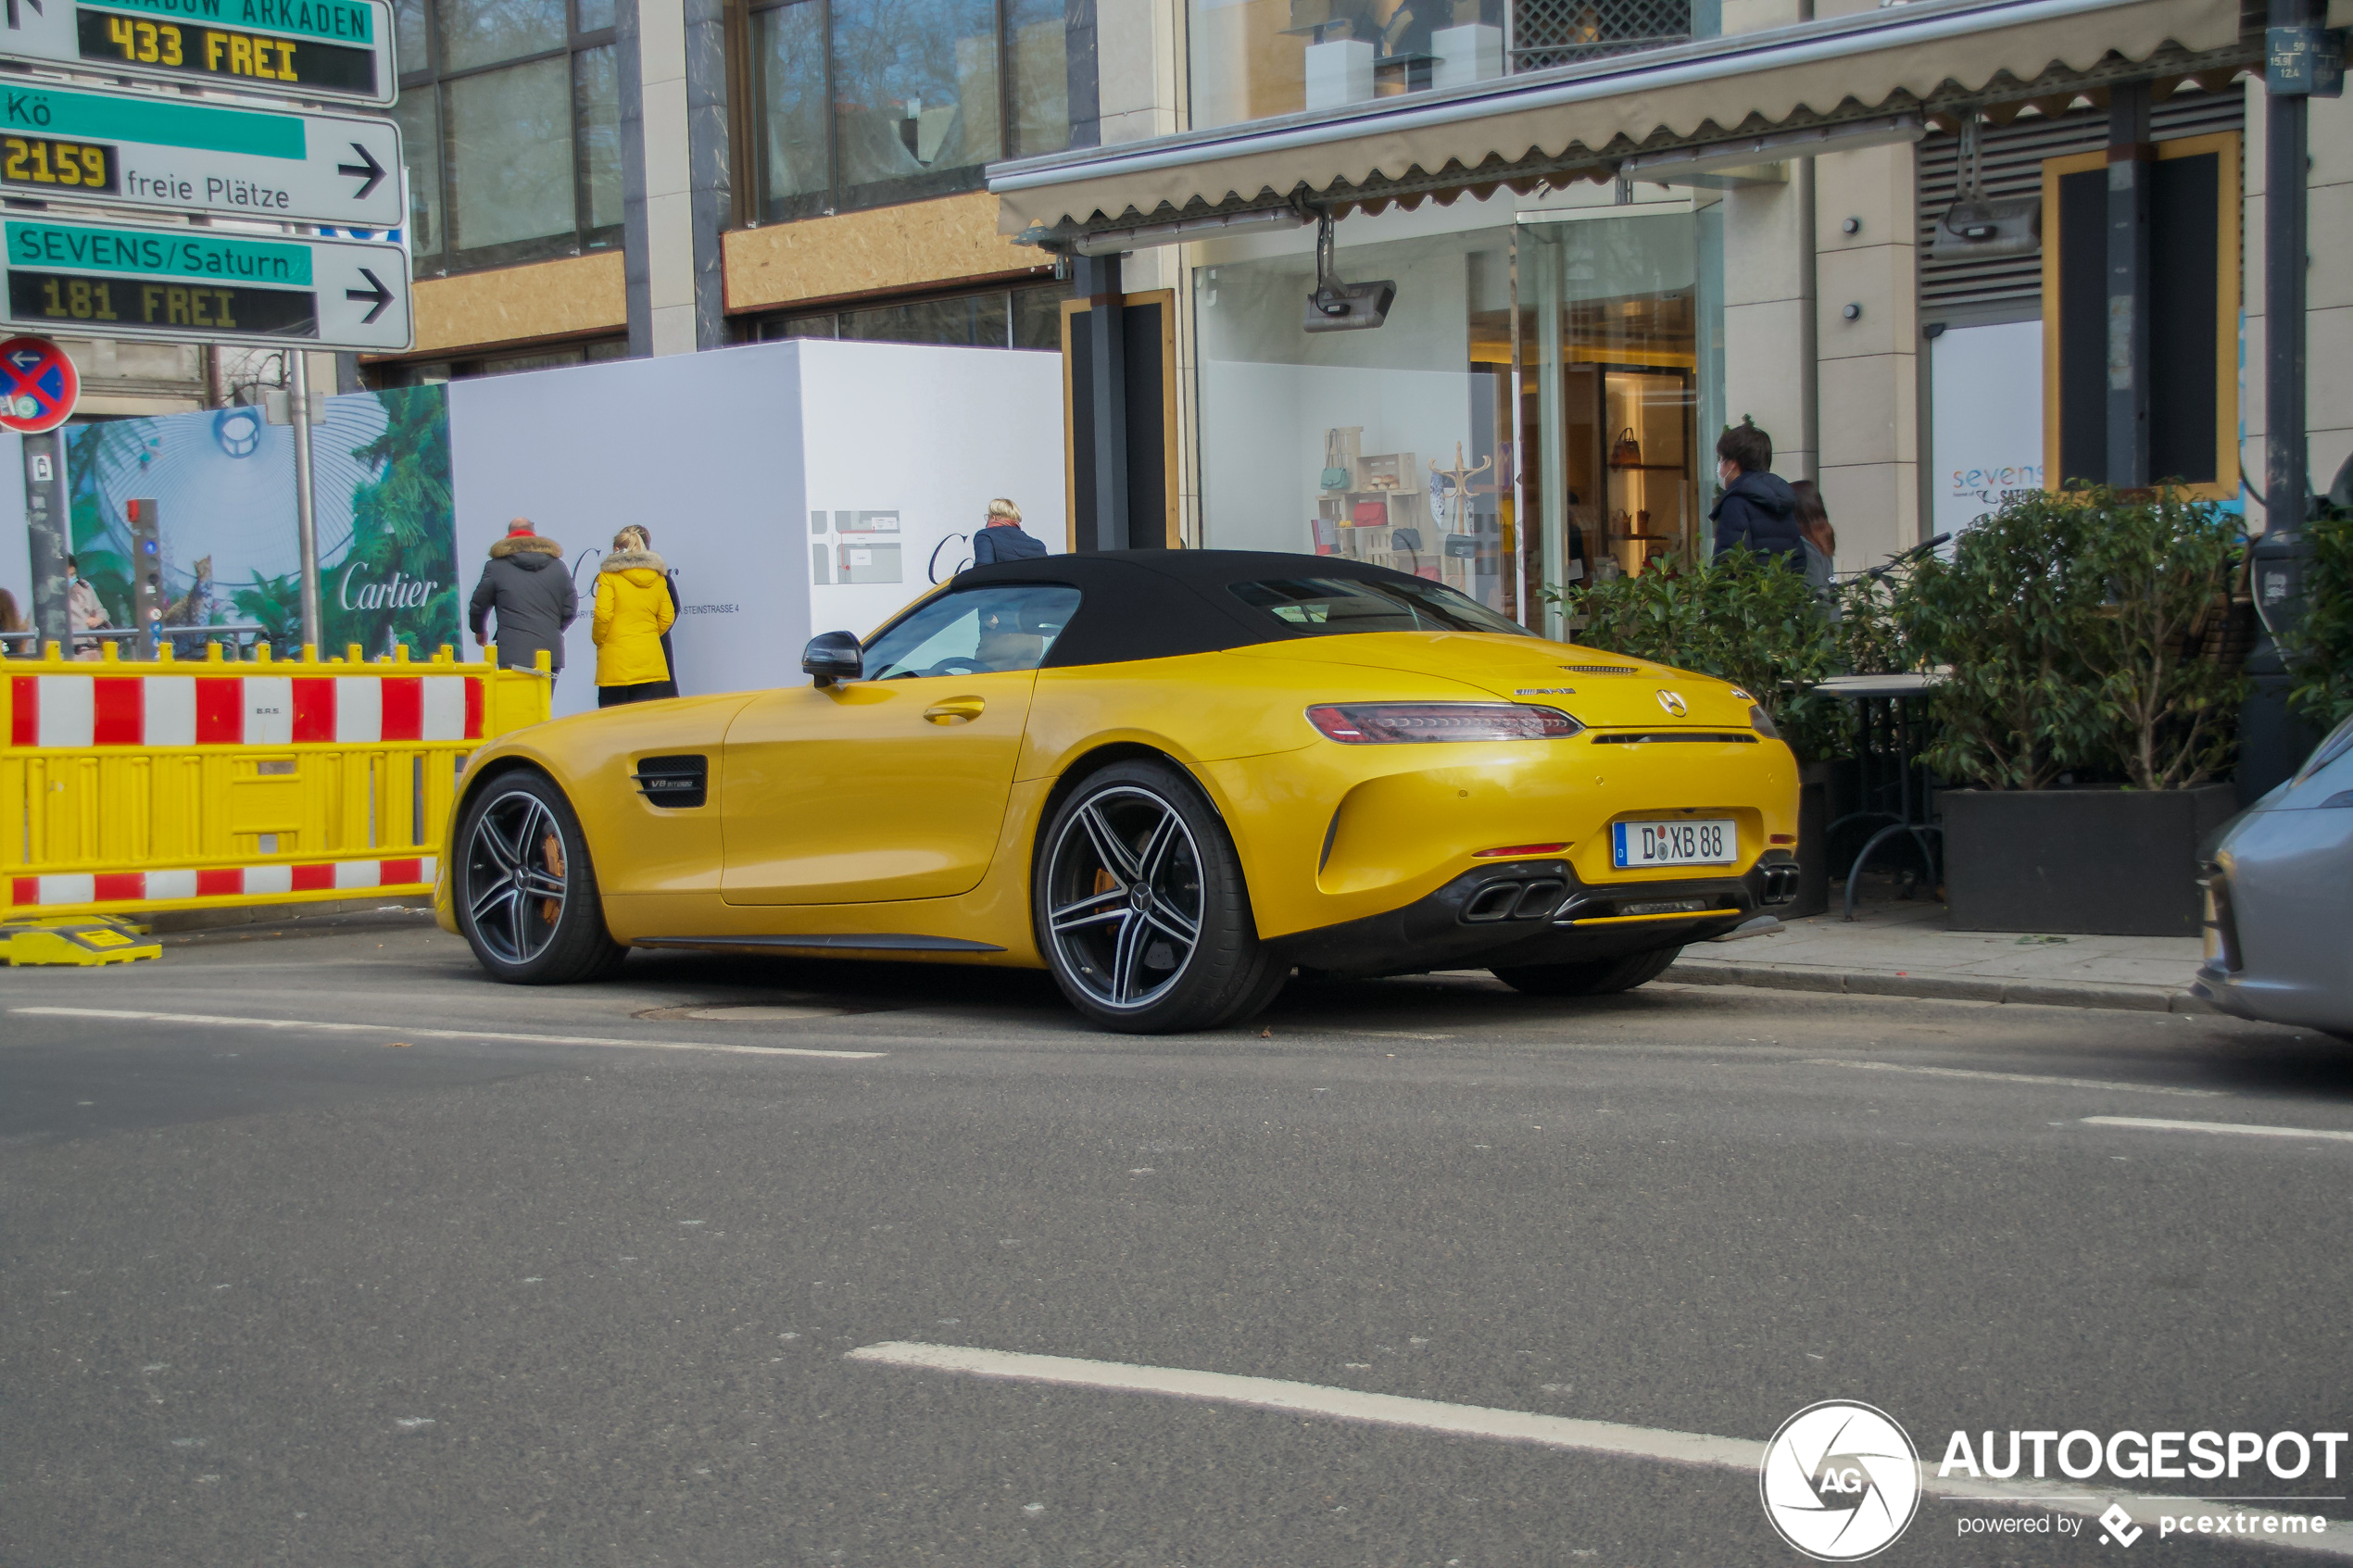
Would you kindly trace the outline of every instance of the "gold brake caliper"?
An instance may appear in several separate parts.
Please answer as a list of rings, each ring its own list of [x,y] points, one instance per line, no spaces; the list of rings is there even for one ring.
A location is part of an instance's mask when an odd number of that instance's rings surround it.
[[[542,848],[546,862],[552,875],[560,882],[565,875],[561,841],[557,834],[551,832],[543,838]],[[544,922],[553,925],[561,912],[560,900],[542,898],[541,903],[541,915]]]

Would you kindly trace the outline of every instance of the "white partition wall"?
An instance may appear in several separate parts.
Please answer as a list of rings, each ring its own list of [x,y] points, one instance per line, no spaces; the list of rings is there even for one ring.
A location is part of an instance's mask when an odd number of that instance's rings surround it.
[[[469,590],[489,546],[519,515],[561,543],[582,596],[555,710],[573,713],[595,706],[589,603],[598,561],[619,527],[640,521],[675,573],[683,608],[673,638],[682,692],[689,695],[799,682],[799,651],[816,630],[868,631],[969,557],[963,542],[995,495],[1013,496],[1050,547],[1064,538],[1060,362],[1054,356],[993,350],[804,340],[455,383],[450,389],[450,433],[460,583]]]

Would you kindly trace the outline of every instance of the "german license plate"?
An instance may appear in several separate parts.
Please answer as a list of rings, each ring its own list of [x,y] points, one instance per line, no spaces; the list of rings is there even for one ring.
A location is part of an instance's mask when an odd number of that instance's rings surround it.
[[[1614,864],[1617,869],[1733,863],[1737,859],[1738,844],[1736,824],[1732,820],[1686,820],[1670,822],[1613,823]]]

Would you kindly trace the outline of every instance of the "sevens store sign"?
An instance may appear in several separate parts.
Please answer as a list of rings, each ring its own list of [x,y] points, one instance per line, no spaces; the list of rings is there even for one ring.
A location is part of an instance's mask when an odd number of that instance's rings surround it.
[[[37,337],[18,336],[0,343],[0,428],[29,434],[52,431],[64,424],[74,412],[80,391],[79,374],[71,361],[56,344]]]

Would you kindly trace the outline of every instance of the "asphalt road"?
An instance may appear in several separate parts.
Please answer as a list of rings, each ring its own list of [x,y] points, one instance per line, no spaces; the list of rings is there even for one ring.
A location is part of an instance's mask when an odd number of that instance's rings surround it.
[[[1754,1472],[1367,1424],[1207,1399],[994,1380],[848,1358],[902,1341],[1212,1373],[1759,1442],[1815,1400],[1866,1399],[1899,1420],[1933,1461],[1953,1429],[2343,1431],[2353,1421],[2353,1354],[2343,1328],[2353,1226],[2353,1056],[2334,1041],[2208,1018],[1657,986],[1603,1002],[1537,1001],[1466,976],[1296,990],[1247,1031],[1149,1041],[1087,1033],[1038,975],[639,954],[612,985],[530,991],[484,983],[459,942],[394,916],[302,934],[212,936],[125,971],[0,971],[0,1562],[15,1566],[282,1563],[1403,1565],[1798,1563],[1766,1521]],[[1962,1537],[1962,1519],[2051,1512],[1930,1496],[1885,1563],[2116,1562],[2100,1534]],[[2184,1562],[2305,1560],[2270,1547],[2147,1532],[2129,1555]],[[2353,1483],[2256,1475],[2237,1492],[2336,1500]],[[2148,1119],[2296,1128],[2340,1136],[2246,1136],[2141,1126]],[[2353,1504],[2320,1499],[2294,1509],[2353,1522]],[[788,1057],[707,1046],[880,1053]],[[435,1030],[635,1043],[450,1037]]]

